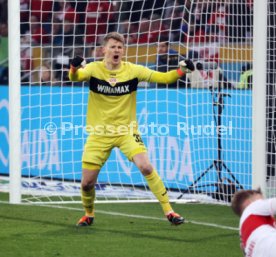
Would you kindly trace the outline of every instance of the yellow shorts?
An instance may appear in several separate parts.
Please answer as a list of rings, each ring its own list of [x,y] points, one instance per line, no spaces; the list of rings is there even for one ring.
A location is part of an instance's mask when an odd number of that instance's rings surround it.
[[[127,158],[131,161],[136,154],[147,152],[147,150],[141,138],[140,134],[137,133],[132,135],[128,134],[119,136],[111,137],[106,137],[106,136],[90,134],[87,139],[84,150],[82,158],[82,163],[83,168],[94,169],[100,169],[104,164],[110,155],[111,151],[114,147],[118,147]]]

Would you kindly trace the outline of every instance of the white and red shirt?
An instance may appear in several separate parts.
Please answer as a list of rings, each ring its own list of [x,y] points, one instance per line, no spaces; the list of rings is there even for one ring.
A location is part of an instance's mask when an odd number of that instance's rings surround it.
[[[256,200],[246,207],[241,217],[240,222],[240,234],[242,246],[244,250],[246,257],[276,257],[276,222],[274,218],[276,214],[276,198],[272,198],[263,200],[265,199]]]

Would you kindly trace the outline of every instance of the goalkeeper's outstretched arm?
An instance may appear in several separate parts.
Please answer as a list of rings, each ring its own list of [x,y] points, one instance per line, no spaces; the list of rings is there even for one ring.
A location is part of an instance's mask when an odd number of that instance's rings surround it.
[[[169,71],[164,73],[155,71],[151,74],[151,76],[149,80],[149,82],[155,83],[170,84],[175,82],[181,77],[190,72],[195,70],[195,67],[192,61],[190,60],[184,60],[179,63],[179,68],[176,70]]]

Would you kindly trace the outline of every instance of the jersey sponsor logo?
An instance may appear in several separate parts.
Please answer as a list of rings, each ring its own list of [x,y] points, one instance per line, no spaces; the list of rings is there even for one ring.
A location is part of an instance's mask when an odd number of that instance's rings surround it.
[[[98,84],[97,86],[97,90],[99,93],[110,94],[126,94],[130,92],[129,85],[119,86],[115,87],[111,87],[106,85],[102,85]]]
[[[138,80],[137,78],[128,81],[115,83],[117,82],[114,81],[117,79],[113,80],[109,79],[109,81],[100,80],[96,78],[92,77],[91,76],[90,83],[90,90],[96,93],[115,96],[116,95],[123,95],[132,93],[132,92],[137,90]],[[110,80],[114,83],[115,82],[113,86],[110,82]]]

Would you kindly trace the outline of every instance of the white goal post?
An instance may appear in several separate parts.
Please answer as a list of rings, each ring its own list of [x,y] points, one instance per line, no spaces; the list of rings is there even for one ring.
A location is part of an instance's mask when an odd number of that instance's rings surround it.
[[[198,201],[228,204],[234,191],[259,187],[270,196],[276,196],[274,174],[267,174],[267,146],[269,142],[267,124],[268,95],[266,91],[267,79],[267,17],[269,12],[270,0],[238,1],[206,0],[148,1],[60,1],[42,0],[20,6],[20,0],[9,1],[9,87],[0,85],[0,115],[9,113],[9,124],[1,124],[2,131],[9,131],[9,142],[0,146],[0,180],[9,181],[9,187],[0,186],[1,191],[9,191],[11,203],[64,203],[80,201],[81,157],[87,135],[85,129],[87,98],[89,87],[86,83],[70,83],[67,76],[69,61],[76,55],[82,55],[89,61],[102,60],[100,42],[104,35],[112,30],[124,34],[126,41],[125,60],[161,71],[176,68],[179,61],[185,58],[192,59],[196,65],[196,71],[171,86],[140,83],[137,93],[137,116],[142,138],[147,147],[150,159],[164,182],[172,201]],[[97,202],[132,202],[155,201],[143,177],[135,166],[125,158],[118,149],[114,149],[109,159],[101,171],[96,188]],[[169,52],[162,52],[161,43],[169,46]],[[9,152],[9,163],[3,161]],[[6,111],[3,106],[8,100],[9,105]]]
[[[21,97],[20,62],[20,7],[19,0],[13,1],[8,1],[8,11],[9,39],[14,39],[9,41],[9,115],[9,168],[10,186],[9,190],[10,196],[10,203],[16,204],[21,202]]]
[[[266,122],[266,87],[265,87],[267,79],[267,32],[267,25],[268,3],[267,1],[262,1],[254,0],[254,27],[253,50],[253,83],[254,87],[253,90],[252,119],[252,183],[252,187],[256,188],[260,187],[265,194],[266,191],[266,129],[264,125]]]

